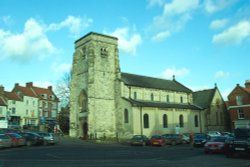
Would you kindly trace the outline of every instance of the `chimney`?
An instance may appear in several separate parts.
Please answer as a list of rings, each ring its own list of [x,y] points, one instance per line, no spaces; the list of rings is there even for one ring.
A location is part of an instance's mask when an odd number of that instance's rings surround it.
[[[48,88],[51,92],[52,90],[52,86],[48,86]]]
[[[19,86],[19,83],[15,83],[15,87]]]
[[[4,93],[4,86],[0,85],[0,95],[3,95]]]
[[[33,87],[33,83],[32,82],[28,82],[27,84],[26,82],[26,87]]]
[[[250,80],[246,80],[245,83],[245,88],[246,88],[250,89]]]

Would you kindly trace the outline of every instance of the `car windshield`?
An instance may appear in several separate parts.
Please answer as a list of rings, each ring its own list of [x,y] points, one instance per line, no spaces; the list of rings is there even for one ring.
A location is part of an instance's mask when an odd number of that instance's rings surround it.
[[[139,136],[134,136],[133,139],[141,139],[143,137],[141,136],[137,135]]]
[[[161,139],[161,136],[152,136],[151,139]]]
[[[206,135],[204,134],[197,134],[196,133],[195,138],[206,138]]]

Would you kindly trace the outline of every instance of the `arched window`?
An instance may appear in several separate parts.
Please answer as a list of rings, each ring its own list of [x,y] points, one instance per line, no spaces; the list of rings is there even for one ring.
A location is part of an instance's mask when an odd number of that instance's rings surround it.
[[[134,99],[137,99],[137,92],[134,92]]]
[[[198,117],[199,116],[195,115],[194,120],[195,127],[198,127],[199,126]]]
[[[152,92],[151,95],[151,101],[154,101],[154,96]]]
[[[124,111],[124,123],[129,123],[129,119],[128,110],[126,108]]]
[[[164,114],[163,117],[163,128],[168,128],[168,119],[167,114]]]
[[[184,127],[183,115],[180,115],[179,118],[179,127]]]
[[[149,118],[148,114],[144,114],[143,118],[144,128],[149,128]]]
[[[183,103],[183,97],[181,95],[180,99],[180,103]]]
[[[169,102],[169,95],[166,96],[166,101]]]

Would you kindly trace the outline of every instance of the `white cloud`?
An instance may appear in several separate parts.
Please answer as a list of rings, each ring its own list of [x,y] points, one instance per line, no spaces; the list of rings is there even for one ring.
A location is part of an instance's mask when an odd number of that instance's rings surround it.
[[[56,87],[52,85],[54,84],[48,81],[34,81],[33,84],[34,86],[43,88],[47,89],[49,86]]]
[[[36,19],[30,18],[32,19],[27,20],[24,27],[24,31],[22,33],[16,34],[6,31],[0,29],[0,49],[2,57],[0,58],[4,58],[9,57],[23,61],[25,61],[31,58],[36,56],[40,59],[41,59],[47,56],[52,53],[56,50],[45,34],[44,27],[35,20]]]
[[[70,33],[71,33],[76,36],[78,36],[80,33],[82,31],[89,27],[92,23],[94,21],[90,18],[88,18],[84,17],[84,18],[72,16],[68,16],[65,20],[59,23],[53,23],[49,25],[47,29],[49,31],[54,30],[59,30],[63,28],[69,28]]]
[[[228,7],[237,1],[235,0],[206,0],[204,4],[205,11],[211,14],[215,13],[216,12],[220,11]]]
[[[217,19],[219,20],[215,20],[211,22],[210,27],[212,29],[219,29],[224,28],[227,23],[228,23],[228,19]]]
[[[172,68],[167,68],[166,70],[162,72],[161,77],[169,79],[173,77],[174,74],[175,76],[176,77],[183,77],[189,74],[189,70],[187,68],[183,68],[177,69],[174,67],[170,67]]]
[[[191,11],[197,8],[199,4],[199,0],[190,0],[186,1],[180,0],[173,0],[172,3],[165,4],[164,9],[164,15],[173,15],[186,13]]]
[[[57,63],[53,63],[51,66],[51,69],[56,73],[60,75],[65,73],[69,72],[71,68],[71,64],[65,63],[60,63],[62,64]]]
[[[131,35],[129,33],[129,28],[125,27],[126,28],[118,28],[113,32],[109,34],[118,38],[118,40],[119,48],[123,51],[130,54],[136,54],[136,50],[137,48],[142,42],[141,36],[139,34],[135,33]]]
[[[156,40],[158,35],[159,37],[159,33],[168,31],[171,34],[175,33],[183,29],[188,21],[192,19],[192,12],[196,10],[199,6],[199,0],[190,0],[186,1],[180,0],[173,0],[169,3],[166,3],[164,6],[162,15],[157,16],[153,18],[153,23],[150,28],[151,32],[152,31],[157,34],[152,37],[152,38],[155,42]],[[163,37],[159,39],[163,40]]]
[[[214,35],[213,38],[212,42],[214,43],[221,44],[238,44],[242,42],[244,40],[250,37],[250,22],[248,21],[240,21],[238,24],[233,26],[219,34]]]
[[[154,36],[153,35],[152,40],[156,42],[160,42],[164,40],[170,36],[172,34],[168,31],[163,31],[165,32],[160,32]]]
[[[158,6],[162,6],[164,4],[164,0],[149,0],[148,7]]]
[[[221,78],[229,77],[230,73],[229,72],[225,72],[221,70],[219,71],[217,71],[214,76],[216,79]]]

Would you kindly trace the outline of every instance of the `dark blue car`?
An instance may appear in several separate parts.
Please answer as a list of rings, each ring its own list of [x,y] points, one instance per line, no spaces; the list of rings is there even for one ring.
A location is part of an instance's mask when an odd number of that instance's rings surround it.
[[[197,133],[194,135],[194,139],[193,146],[196,147],[203,147],[208,140],[209,140],[209,136],[203,133]]]

